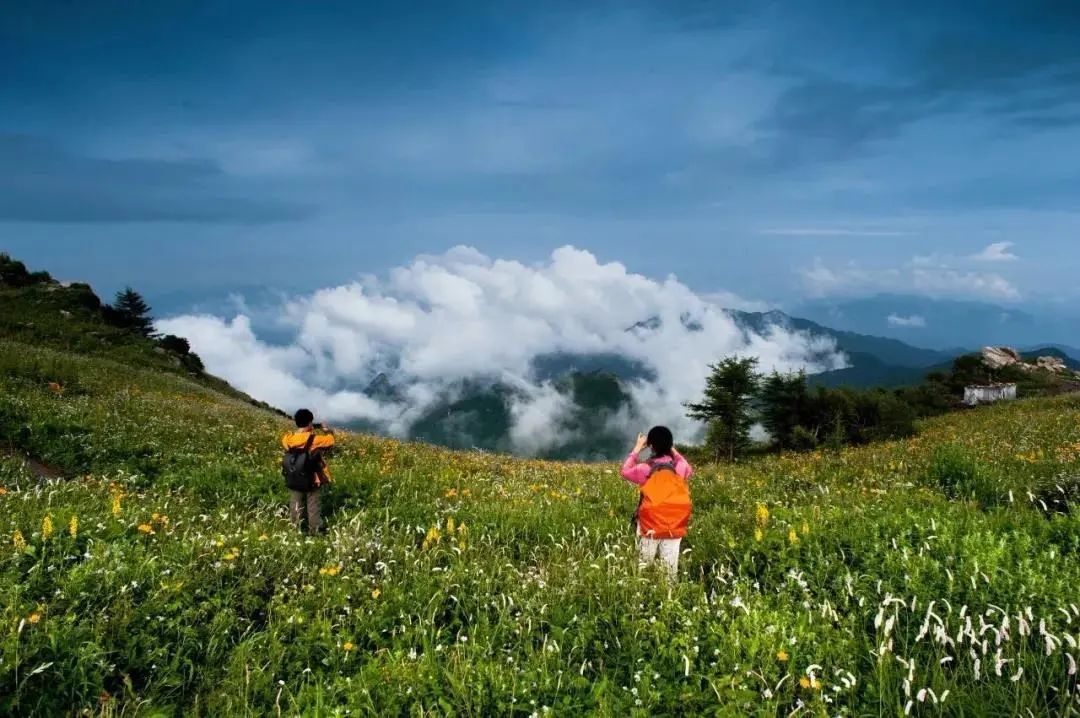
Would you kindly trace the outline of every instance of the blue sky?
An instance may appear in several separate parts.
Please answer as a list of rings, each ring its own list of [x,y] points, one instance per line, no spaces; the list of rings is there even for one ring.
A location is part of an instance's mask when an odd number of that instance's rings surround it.
[[[492,257],[539,263],[567,243],[657,279],[672,273],[699,293],[727,291],[788,306],[813,297],[905,292],[1040,306],[1050,300],[1077,300],[1080,263],[1080,4],[1052,2],[530,2],[118,2],[41,2],[4,5],[0,42],[0,248],[63,278],[90,280],[106,294],[129,282],[166,307],[238,289],[276,287],[309,290],[406,265],[417,256],[467,244]]]

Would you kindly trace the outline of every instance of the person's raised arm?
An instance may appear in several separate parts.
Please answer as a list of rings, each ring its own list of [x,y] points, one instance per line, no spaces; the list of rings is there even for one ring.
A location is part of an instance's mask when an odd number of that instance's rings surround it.
[[[639,434],[634,447],[623,463],[620,473],[623,478],[632,483],[639,485],[644,484],[648,477],[650,469],[648,464],[639,461],[639,455],[645,446],[646,436]]]
[[[675,459],[675,469],[676,473],[685,479],[689,479],[693,473],[693,468],[685,458],[673,446],[672,450],[672,454]]]

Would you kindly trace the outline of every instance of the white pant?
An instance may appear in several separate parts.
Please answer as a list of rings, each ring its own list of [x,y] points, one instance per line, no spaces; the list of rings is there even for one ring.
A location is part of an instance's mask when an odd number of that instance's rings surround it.
[[[670,578],[674,579],[677,575],[680,552],[681,538],[673,538],[655,539],[638,535],[640,561],[643,566],[654,561],[658,552],[661,561],[666,569]]]

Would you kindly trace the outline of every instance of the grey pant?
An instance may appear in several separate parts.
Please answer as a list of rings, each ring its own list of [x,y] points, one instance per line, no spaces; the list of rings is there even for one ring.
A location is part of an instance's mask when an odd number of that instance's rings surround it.
[[[307,524],[308,534],[318,533],[321,527],[320,489],[309,491],[302,491],[290,490],[290,511],[292,523],[298,528],[300,528],[304,510],[306,505]]]

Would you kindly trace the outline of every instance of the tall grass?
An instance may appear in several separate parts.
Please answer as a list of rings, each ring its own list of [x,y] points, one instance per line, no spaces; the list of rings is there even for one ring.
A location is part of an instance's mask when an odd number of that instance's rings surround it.
[[[1018,403],[932,420],[914,439],[856,449],[762,458],[742,466],[700,466],[694,482],[695,514],[676,587],[637,565],[627,520],[637,498],[611,465],[559,464],[449,451],[347,434],[333,462],[336,481],[326,498],[330,534],[306,539],[288,527],[278,467],[279,418],[174,376],[0,342],[0,437],[67,471],[68,479],[39,482],[11,458],[0,463],[0,713],[15,715],[344,715],[775,715],[796,712],[818,715],[1068,715],[1080,712],[1075,662],[1080,659],[1080,524],[1070,477],[1080,475],[1080,403],[1071,398]]]

